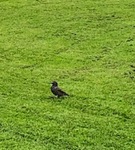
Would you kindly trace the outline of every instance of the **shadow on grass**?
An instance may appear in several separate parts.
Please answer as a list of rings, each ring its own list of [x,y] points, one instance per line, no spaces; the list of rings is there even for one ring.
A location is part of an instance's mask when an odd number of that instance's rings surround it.
[[[46,101],[47,99],[47,101],[60,102],[64,100],[70,98],[66,96],[65,97],[61,97],[59,98],[55,96],[41,96],[39,97],[40,101]]]

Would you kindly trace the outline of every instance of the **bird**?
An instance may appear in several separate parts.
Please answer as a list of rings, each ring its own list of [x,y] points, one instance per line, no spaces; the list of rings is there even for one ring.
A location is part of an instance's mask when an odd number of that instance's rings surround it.
[[[69,96],[69,94],[68,94],[62,90],[58,87],[58,83],[55,81],[54,81],[50,84],[52,84],[51,88],[51,92],[59,98],[65,96]]]

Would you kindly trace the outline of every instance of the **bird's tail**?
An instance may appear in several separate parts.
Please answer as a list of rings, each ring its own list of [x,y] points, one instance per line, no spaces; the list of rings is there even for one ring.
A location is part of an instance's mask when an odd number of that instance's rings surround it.
[[[65,93],[66,96],[69,96],[69,94]]]

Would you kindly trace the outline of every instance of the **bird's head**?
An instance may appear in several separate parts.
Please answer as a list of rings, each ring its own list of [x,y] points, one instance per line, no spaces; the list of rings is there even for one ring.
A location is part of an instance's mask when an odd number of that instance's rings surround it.
[[[54,86],[58,86],[58,83],[55,81],[54,80],[51,84]]]

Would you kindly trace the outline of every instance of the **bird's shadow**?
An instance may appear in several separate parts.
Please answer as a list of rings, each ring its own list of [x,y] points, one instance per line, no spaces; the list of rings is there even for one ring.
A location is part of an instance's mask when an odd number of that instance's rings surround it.
[[[59,97],[53,96],[49,96],[48,99],[60,102],[65,99],[68,97]]]
[[[60,102],[69,98],[69,96],[58,97],[56,96],[41,96],[40,99],[41,101],[45,101],[45,99],[49,101]],[[70,95],[70,97],[71,97],[71,96]]]

